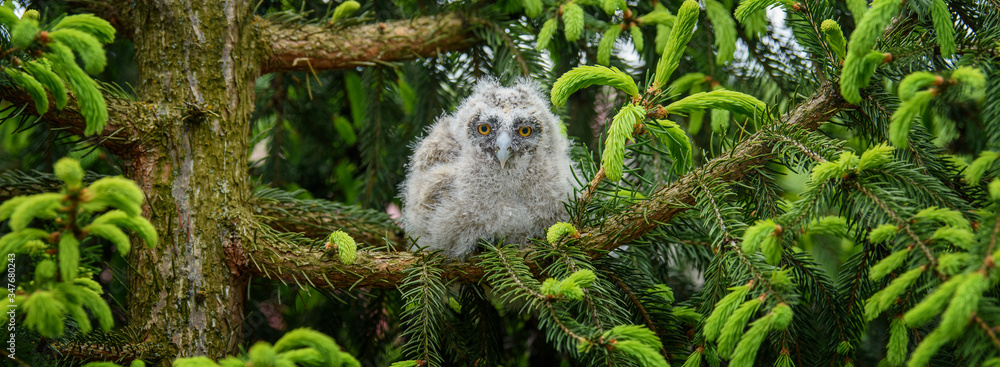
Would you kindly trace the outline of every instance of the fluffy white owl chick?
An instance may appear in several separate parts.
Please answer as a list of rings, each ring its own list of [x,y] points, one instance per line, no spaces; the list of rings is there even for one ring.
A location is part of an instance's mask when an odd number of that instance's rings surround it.
[[[442,116],[430,127],[426,136],[417,145],[408,167],[408,175],[402,186],[402,224],[408,235],[417,239],[417,245],[428,250],[441,250],[446,256],[462,258],[474,252],[480,237],[490,241],[506,236],[506,243],[528,244],[528,238],[540,235],[551,225],[568,217],[563,202],[572,195],[575,184],[568,140],[560,131],[560,121],[550,110],[548,100],[535,82],[523,78],[510,87],[504,87],[494,79],[479,81],[472,93],[453,114]]]

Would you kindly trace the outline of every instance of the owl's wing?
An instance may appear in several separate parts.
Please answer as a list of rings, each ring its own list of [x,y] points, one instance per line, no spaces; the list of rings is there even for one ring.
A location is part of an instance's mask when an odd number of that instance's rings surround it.
[[[431,128],[428,134],[420,143],[414,153],[412,160],[412,167],[413,173],[430,170],[435,166],[452,162],[458,157],[461,151],[461,146],[452,134],[448,126],[448,121],[440,121]]]
[[[452,196],[454,177],[453,167],[461,152],[461,146],[451,134],[445,121],[440,121],[431,128],[428,134],[419,144],[413,154],[404,191],[403,223],[408,235],[419,238],[419,244],[434,249],[440,247],[430,230],[440,203],[449,201]]]

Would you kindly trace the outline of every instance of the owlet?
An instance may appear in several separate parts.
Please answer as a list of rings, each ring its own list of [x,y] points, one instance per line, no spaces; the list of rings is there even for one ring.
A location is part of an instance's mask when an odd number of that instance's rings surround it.
[[[547,227],[568,217],[563,202],[571,197],[576,184],[572,174],[573,164],[568,154],[569,142],[560,129],[561,122],[550,110],[548,100],[535,82],[523,79],[518,81],[511,87],[503,87],[497,80],[487,79],[477,83],[474,91],[453,114],[442,116],[430,127],[426,136],[418,144],[407,168],[408,174],[402,185],[402,224],[408,235],[417,239],[417,246],[430,250],[442,250],[445,255],[455,258],[463,258],[475,251],[480,238],[493,241],[505,236],[507,244],[528,244],[528,238],[540,236]]]

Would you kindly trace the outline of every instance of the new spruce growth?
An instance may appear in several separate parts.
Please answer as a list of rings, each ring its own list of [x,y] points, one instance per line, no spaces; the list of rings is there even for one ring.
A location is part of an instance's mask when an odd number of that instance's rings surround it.
[[[88,333],[92,330],[91,317],[96,318],[103,330],[108,331],[113,325],[110,308],[102,297],[103,288],[93,286],[91,269],[81,267],[81,244],[95,237],[99,237],[111,242],[123,257],[131,251],[131,241],[123,230],[132,231],[150,247],[157,244],[157,230],[141,214],[142,192],[134,182],[120,177],[109,177],[100,179],[87,186],[83,184],[84,171],[76,160],[64,157],[55,164],[55,175],[64,182],[60,192],[13,197],[0,205],[0,221],[7,221],[11,231],[0,238],[0,256],[7,259],[10,254],[22,255],[37,262],[34,282],[20,285],[16,291],[6,290],[20,311],[25,314],[25,326],[46,337],[58,337],[64,334],[66,317],[71,317],[81,332]],[[42,228],[31,227],[32,223]]]
[[[350,265],[357,259],[357,244],[353,238],[348,234],[340,230],[338,230],[331,233],[328,237],[325,247],[328,249],[336,249],[337,252],[342,263]]]
[[[95,81],[88,75],[102,72],[107,64],[107,59],[102,45],[114,42],[115,30],[108,22],[89,14],[82,14],[63,17],[55,24],[45,27],[40,26],[37,19],[30,16],[28,11],[23,18],[17,18],[5,6],[0,6],[0,24],[10,31],[10,41],[14,48],[7,52],[27,52],[42,56],[35,60],[21,63],[19,68],[14,65],[0,66],[9,78],[31,96],[39,116],[49,111],[49,103],[46,90],[52,94],[58,109],[63,109],[68,101],[65,85],[68,83],[86,120],[85,135],[92,135],[102,130],[108,119],[106,103]],[[78,56],[85,68],[80,68],[76,61]]]

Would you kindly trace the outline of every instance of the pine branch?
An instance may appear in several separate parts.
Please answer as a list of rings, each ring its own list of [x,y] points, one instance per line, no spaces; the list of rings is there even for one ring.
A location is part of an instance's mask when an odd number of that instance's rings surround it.
[[[832,329],[836,330],[836,335],[829,335],[834,339],[828,340],[832,347],[839,341],[849,340],[846,324],[850,314],[843,311],[839,302],[838,292],[831,282],[822,271],[816,271],[816,264],[806,262],[812,259],[808,254],[794,254],[789,256],[784,256],[783,260],[793,268],[798,276],[795,278],[801,281],[813,291],[812,296],[818,298],[813,300],[814,309],[826,319],[833,319]]]
[[[758,166],[773,158],[772,146],[764,132],[758,132],[730,151],[708,162],[702,167],[680,178],[676,181],[656,191],[650,198],[633,206],[620,214],[608,219],[601,226],[585,229],[581,241],[598,252],[611,250],[640,237],[659,225],[672,219],[690,208],[696,202],[694,195],[700,179],[712,180],[735,181],[740,179],[749,172],[751,167]],[[827,120],[848,105],[839,94],[834,85],[828,84],[821,87],[808,99],[777,122],[784,128],[795,127],[806,130],[815,130],[821,122]]]
[[[747,47],[750,54],[761,66],[764,72],[769,78],[773,80],[780,90],[783,95],[789,98],[793,95],[786,86],[785,81],[780,75],[785,73],[775,69],[761,53],[757,48],[758,43],[748,38],[742,27],[735,27],[736,30],[739,37]]]
[[[938,262],[932,251],[928,248],[926,244],[914,231],[908,222],[904,220],[882,200],[880,199],[863,186],[855,182],[855,188],[875,203],[881,209],[895,221],[897,226],[905,230],[905,232],[923,252],[929,261],[932,269],[936,269]]]
[[[447,296],[447,291],[440,277],[440,269],[436,267],[437,258],[425,258],[415,267],[410,269],[406,278],[400,288],[405,304],[402,315],[404,321],[405,329],[402,336],[409,339],[403,347],[404,355],[423,361],[430,366],[438,366],[442,364],[440,353],[440,342],[438,338],[441,323],[442,313],[447,312],[447,308],[443,303]]]
[[[535,290],[539,286],[537,281],[527,277],[527,271],[533,271],[528,263],[520,258],[521,253],[514,251],[508,251],[508,248],[498,248],[494,250],[488,250],[494,257],[486,257],[484,261],[489,265],[488,275],[484,278],[494,289],[502,303],[514,304],[523,303],[522,310],[533,310],[540,313],[540,325],[544,328],[548,321],[555,327],[547,332],[551,339],[552,331],[558,331],[575,341],[582,341],[587,339],[578,334],[567,324],[572,322],[572,319],[567,319],[564,311],[555,307],[551,298]],[[531,276],[538,276],[532,272]]]
[[[386,213],[319,199],[309,200],[294,199],[294,194],[282,190],[266,188],[255,191],[251,206],[258,209],[255,214],[259,220],[279,231],[299,233],[308,238],[322,238],[337,230],[347,232],[355,241],[378,247],[388,244],[397,248],[406,243],[401,230],[393,222]]]
[[[312,247],[304,246],[296,242],[260,238],[248,249],[249,261],[248,270],[255,275],[274,280],[289,281],[301,284],[305,282],[314,286],[336,288],[353,287],[396,288],[406,276],[405,271],[413,267],[424,256],[419,253],[404,251],[400,252],[386,251],[358,251],[356,262],[351,265],[343,264],[335,254],[328,253],[318,246]],[[440,264],[442,278],[445,282],[452,281],[467,283],[478,282],[485,274],[477,259],[461,262],[453,261]],[[533,274],[538,275],[541,270],[535,265],[529,263]]]
[[[996,216],[992,231],[990,233],[990,238],[988,246],[985,254],[993,254],[993,252],[996,247],[997,240],[1000,233],[1000,215],[996,215]],[[993,256],[986,256],[983,267],[984,269],[996,265],[992,263]]]
[[[802,153],[811,158],[818,163],[822,163],[828,161],[818,153],[811,150],[800,142],[796,140],[779,133],[774,136],[778,141],[789,144],[797,149]]]
[[[869,243],[864,245],[865,249],[854,255],[842,266],[837,281],[839,298],[843,300],[841,304],[843,319],[849,321],[854,319],[857,324],[863,321],[864,301],[874,292],[870,289],[872,285],[868,280],[868,268],[878,261],[877,254],[877,246]],[[862,327],[853,326],[846,329],[849,333],[847,341],[854,343],[861,339]]]
[[[136,342],[125,336],[114,333],[95,332],[91,335],[82,335],[64,340],[51,341],[47,345],[55,355],[59,355],[63,359],[80,363],[91,361],[114,361],[118,363],[129,363],[134,360],[141,359],[148,362],[158,360],[171,354],[168,348],[160,343],[150,342]]]
[[[654,333],[659,335],[661,333],[656,329],[656,324],[650,316],[649,312],[644,305],[629,286],[619,277],[612,273],[608,273],[608,277],[613,281],[615,285],[622,289],[628,297],[630,304],[635,307],[647,327]],[[661,346],[660,353],[667,358],[668,354],[663,346]]]
[[[297,70],[304,71],[351,68],[361,66],[369,66],[385,62],[435,56],[443,52],[463,49],[474,43],[475,39],[465,17],[456,12],[439,15],[385,23],[368,24],[338,29],[313,25],[270,23],[263,24],[261,39],[270,44],[270,53],[260,73]]]
[[[489,22],[480,20],[476,20],[474,23],[484,27],[488,27],[500,37],[506,47],[510,49],[517,62],[521,75],[526,76],[530,76],[531,74],[528,64],[525,60],[524,56],[518,49],[517,45],[508,33],[499,25],[493,22]]]
[[[48,192],[57,192],[65,183],[53,174],[36,171],[11,170],[0,173],[0,203],[16,196],[30,195]],[[86,172],[82,182],[87,185],[105,176],[90,172]]]
[[[102,131],[88,138],[109,149],[111,153],[126,157],[138,142],[141,136],[138,132],[137,126],[152,123],[158,116],[146,105],[131,101],[105,97],[108,109],[108,122]],[[53,129],[57,129],[83,137],[86,126],[86,121],[83,115],[79,112],[76,98],[70,94],[67,107],[61,110],[53,108],[40,117]],[[0,100],[6,101],[16,106],[27,106],[22,113],[34,116],[38,116],[33,101],[30,95],[20,88],[0,88]]]
[[[564,278],[581,270],[587,270],[594,271],[594,266],[589,262],[590,258],[576,247],[560,246],[553,246],[548,254],[541,256],[547,259],[551,259],[549,266],[545,269],[544,273],[552,277],[559,278]],[[605,324],[602,320],[599,309],[603,310],[605,315],[609,313],[607,304],[598,305],[598,302],[607,301],[606,294],[602,294],[602,290],[596,285],[592,287],[585,287],[582,289],[583,297],[582,302],[586,309],[585,313],[581,308],[581,312],[589,315],[592,325],[601,330],[605,330]]]
[[[981,328],[982,328],[997,349],[1000,349],[1000,340],[997,336],[995,330],[986,323],[980,316],[976,315],[973,318],[977,324]]]

